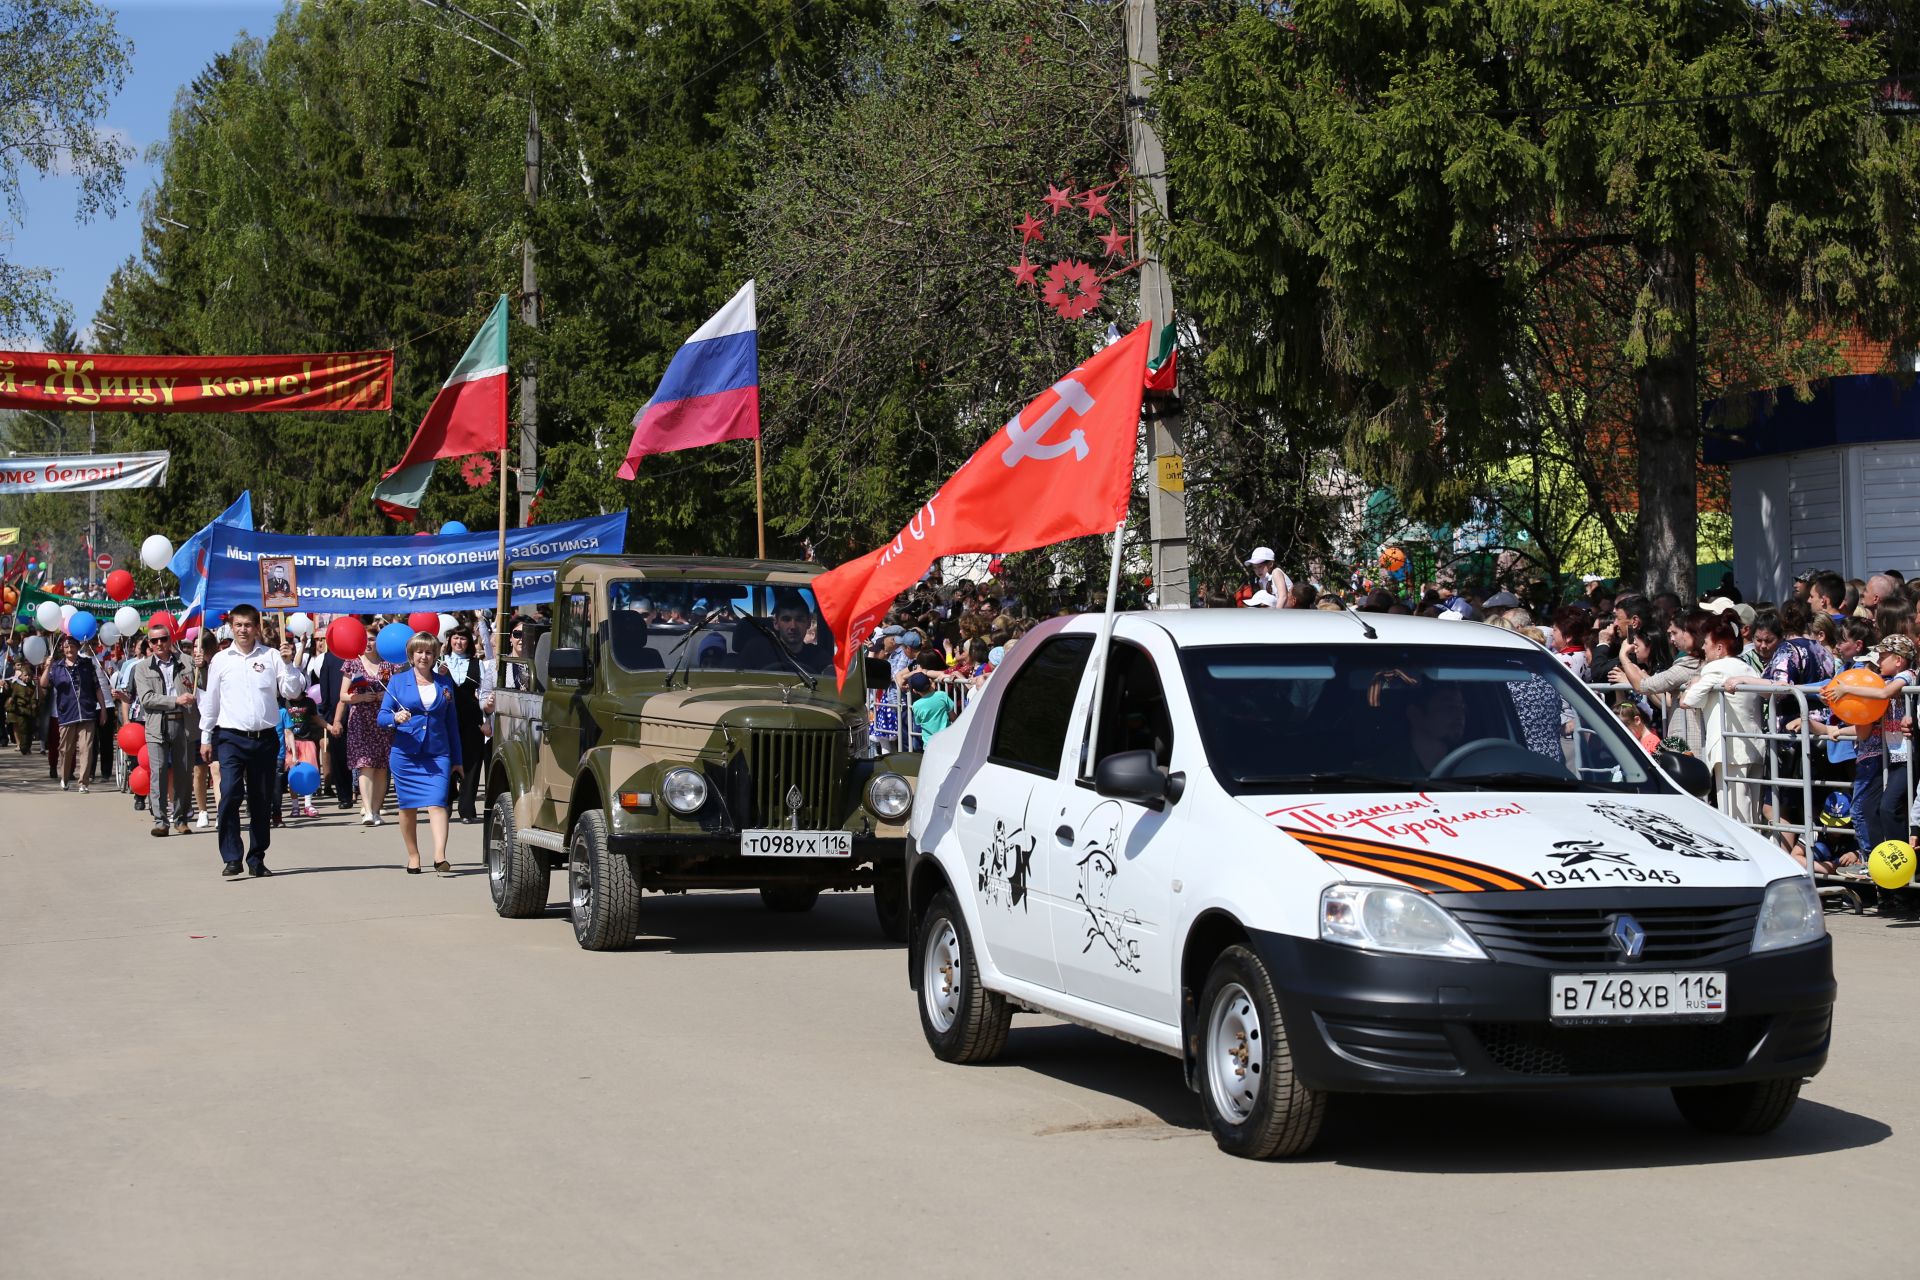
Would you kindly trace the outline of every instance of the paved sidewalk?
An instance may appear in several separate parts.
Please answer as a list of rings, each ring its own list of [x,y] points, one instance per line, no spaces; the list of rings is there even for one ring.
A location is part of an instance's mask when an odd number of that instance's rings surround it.
[[[1293,1164],[1252,1165],[1217,1153],[1171,1059],[1031,1017],[1017,1020],[1005,1061],[978,1069],[937,1064],[922,1043],[899,949],[879,944],[866,895],[830,895],[811,916],[774,917],[747,894],[646,898],[647,944],[632,953],[581,953],[558,907],[541,921],[495,919],[478,866],[480,828],[455,826],[455,877],[406,876],[396,827],[364,830],[338,811],[275,833],[271,880],[221,881],[212,833],[155,841],[125,796],[50,791],[42,764],[0,754],[0,1276],[21,1277],[722,1276],[1460,1276],[1884,1277],[1913,1271],[1904,1205],[1920,1181],[1919,1019],[1920,928],[1836,917],[1842,988],[1834,1059],[1783,1131],[1759,1141],[1713,1141],[1686,1129],[1663,1093],[1338,1101],[1316,1156]]]

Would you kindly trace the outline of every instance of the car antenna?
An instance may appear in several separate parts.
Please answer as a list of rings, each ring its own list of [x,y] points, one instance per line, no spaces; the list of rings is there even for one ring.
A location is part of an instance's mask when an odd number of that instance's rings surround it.
[[[1365,637],[1370,640],[1378,639],[1377,631],[1364,618],[1353,605],[1348,604],[1343,611],[1349,616],[1360,626]]]

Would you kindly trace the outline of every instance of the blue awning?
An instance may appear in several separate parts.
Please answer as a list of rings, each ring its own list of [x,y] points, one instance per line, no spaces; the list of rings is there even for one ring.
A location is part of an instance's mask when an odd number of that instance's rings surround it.
[[[1766,456],[1841,445],[1920,440],[1920,388],[1912,381],[1881,375],[1850,375],[1815,382],[1812,400],[1802,401],[1788,388],[1746,396],[1746,416],[1741,426],[1717,426],[1714,421],[1721,402],[1713,401],[1704,406],[1704,462],[1717,465]]]

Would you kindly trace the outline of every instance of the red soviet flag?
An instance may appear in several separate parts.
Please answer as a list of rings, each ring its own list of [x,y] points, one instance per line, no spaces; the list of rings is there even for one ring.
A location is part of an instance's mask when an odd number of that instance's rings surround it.
[[[936,558],[955,554],[1028,550],[1080,536],[1111,532],[1125,519],[1131,492],[1150,331],[1144,324],[1055,383],[1006,424],[931,498],[889,545],[819,576],[813,585],[818,605],[836,640],[838,677],[842,687],[857,652],[856,643],[878,624],[896,595],[916,583]]]

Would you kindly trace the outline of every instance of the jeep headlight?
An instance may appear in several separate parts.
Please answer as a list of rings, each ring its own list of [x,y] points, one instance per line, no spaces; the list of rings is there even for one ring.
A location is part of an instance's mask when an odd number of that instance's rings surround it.
[[[1338,884],[1323,890],[1320,935],[1323,941],[1373,950],[1440,958],[1487,960],[1487,955],[1471,935],[1451,914],[1418,891],[1387,886]]]
[[[699,811],[707,803],[708,787],[703,776],[695,770],[683,767],[676,767],[668,771],[661,779],[659,791],[664,803],[674,812],[683,816],[689,816]]]
[[[1769,884],[1759,912],[1750,950],[1755,953],[1798,946],[1816,941],[1826,934],[1823,908],[1816,891],[1806,876],[1798,875]]]
[[[903,776],[889,772],[877,772],[867,786],[867,806],[879,817],[888,821],[896,821],[908,813],[912,805],[913,793],[911,785]]]

